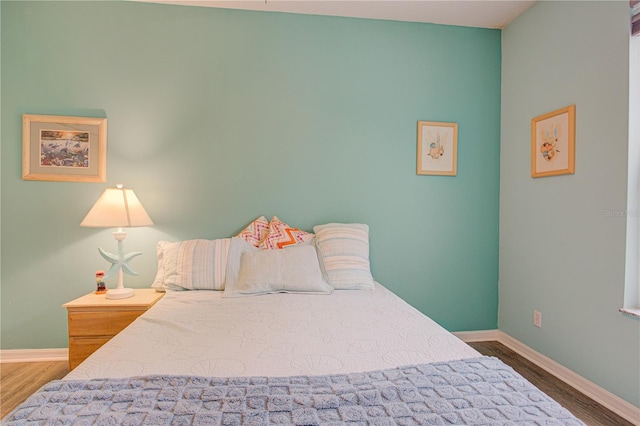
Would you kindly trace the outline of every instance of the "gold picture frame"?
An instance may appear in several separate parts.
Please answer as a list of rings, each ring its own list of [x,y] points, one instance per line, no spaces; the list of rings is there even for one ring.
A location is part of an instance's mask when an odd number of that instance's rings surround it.
[[[22,180],[29,180],[73,182],[106,182],[107,150],[107,118],[78,117],[70,116],[55,116],[23,114],[22,155]]]
[[[531,176],[534,178],[575,173],[575,105],[571,105],[531,119]]]
[[[417,156],[417,175],[424,175],[457,176],[457,152],[458,124],[453,122],[444,122],[418,121]]]

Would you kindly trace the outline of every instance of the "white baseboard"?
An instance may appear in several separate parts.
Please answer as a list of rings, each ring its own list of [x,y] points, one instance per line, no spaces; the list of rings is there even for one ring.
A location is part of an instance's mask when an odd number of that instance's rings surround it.
[[[499,336],[499,330],[482,330],[480,331],[472,331],[452,332],[455,336],[467,343],[472,342],[493,341],[497,341]]]
[[[68,348],[61,348],[59,349],[37,349],[15,350],[0,350],[0,363],[36,362],[51,361],[68,361]]]
[[[550,358],[538,352],[500,330],[487,330],[483,331],[459,332],[452,333],[464,341],[469,342],[488,341],[495,340],[522,356],[556,377],[610,410],[634,424],[640,424],[640,408],[633,405],[558,363]]]

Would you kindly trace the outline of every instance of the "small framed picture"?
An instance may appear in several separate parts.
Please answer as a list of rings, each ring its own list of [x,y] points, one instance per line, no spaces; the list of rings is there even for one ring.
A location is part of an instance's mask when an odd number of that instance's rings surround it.
[[[442,122],[418,121],[418,128],[417,153],[417,175],[433,175],[456,176],[457,172],[457,147],[458,123]]]
[[[533,178],[575,173],[575,104],[534,118],[531,122],[531,174]]]
[[[74,182],[106,182],[107,126],[107,118],[95,118],[64,116],[54,116],[23,114],[23,133],[22,176],[23,180],[57,181]]]

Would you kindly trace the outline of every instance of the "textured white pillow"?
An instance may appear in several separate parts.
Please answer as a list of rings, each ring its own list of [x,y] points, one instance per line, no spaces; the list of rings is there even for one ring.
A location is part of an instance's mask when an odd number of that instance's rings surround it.
[[[157,245],[158,269],[156,277],[151,287],[159,289],[184,290],[223,290],[226,277],[227,258],[231,239],[206,240],[199,239],[175,242],[160,241]]]
[[[329,294],[334,290],[324,279],[319,265],[315,247],[311,244],[303,244],[289,247],[283,250],[273,250],[257,249],[242,239],[233,238],[230,246],[224,297],[233,297],[283,292],[289,293]]]
[[[346,224],[330,223],[330,224],[315,226],[316,242],[321,266],[329,283],[336,289],[363,289],[372,290],[376,287],[370,270],[369,255],[369,243],[368,226],[364,224]]]

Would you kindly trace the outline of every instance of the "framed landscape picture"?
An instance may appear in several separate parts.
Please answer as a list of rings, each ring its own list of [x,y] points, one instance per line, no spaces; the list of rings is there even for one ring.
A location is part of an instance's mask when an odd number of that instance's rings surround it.
[[[106,182],[106,174],[107,118],[95,118],[64,116],[53,116],[24,114],[22,142],[23,147],[22,162],[22,180],[58,181],[75,182]]]
[[[534,118],[531,122],[531,174],[533,178],[575,173],[575,104]]]
[[[457,147],[458,123],[442,122],[418,121],[418,128],[417,153],[417,175],[434,175],[455,176],[457,173]]]

